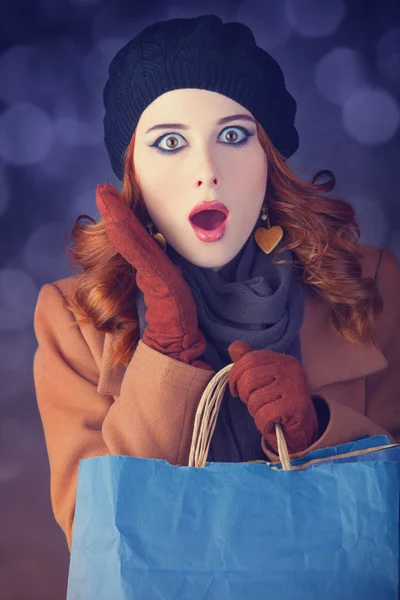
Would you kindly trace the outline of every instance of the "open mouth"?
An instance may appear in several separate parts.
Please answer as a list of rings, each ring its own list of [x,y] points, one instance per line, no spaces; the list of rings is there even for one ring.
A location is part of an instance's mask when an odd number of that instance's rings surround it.
[[[222,212],[218,210],[204,210],[197,213],[190,219],[192,223],[196,226],[208,231],[215,229],[223,223],[227,216]]]

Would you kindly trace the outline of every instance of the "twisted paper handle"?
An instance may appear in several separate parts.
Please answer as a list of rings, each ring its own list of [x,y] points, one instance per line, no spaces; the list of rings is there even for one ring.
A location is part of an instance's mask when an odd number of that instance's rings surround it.
[[[234,363],[231,363],[215,374],[208,384],[200,400],[196,413],[188,466],[204,468],[207,459],[212,436],[214,432],[220,408],[228,381],[228,374]],[[291,470],[290,460],[286,442],[280,424],[276,423],[275,427],[277,438],[279,459],[282,465],[282,470]]]

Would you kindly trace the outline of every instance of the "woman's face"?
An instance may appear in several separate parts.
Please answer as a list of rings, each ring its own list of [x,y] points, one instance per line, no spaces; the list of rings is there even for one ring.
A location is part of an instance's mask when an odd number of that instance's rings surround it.
[[[180,89],[167,92],[160,96],[145,109],[140,118],[136,130],[134,152],[134,167],[147,210],[156,228],[173,248],[193,264],[217,270],[232,260],[245,244],[259,216],[266,190],[267,176],[267,159],[258,139],[254,118],[249,111],[231,99],[218,93],[197,89]],[[200,201],[209,202],[215,200],[223,203],[229,211],[224,236],[216,241],[203,241],[197,237],[189,219],[192,210]]]

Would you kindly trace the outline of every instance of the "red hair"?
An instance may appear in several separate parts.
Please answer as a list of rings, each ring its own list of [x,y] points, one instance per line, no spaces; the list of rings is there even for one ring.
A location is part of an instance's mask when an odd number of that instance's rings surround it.
[[[362,256],[359,246],[360,231],[354,209],[345,201],[323,196],[334,188],[336,182],[332,171],[318,171],[309,184],[290,171],[284,159],[273,146],[263,128],[257,122],[257,135],[268,161],[268,177],[266,200],[271,223],[281,225],[286,233],[287,245],[271,253],[271,259],[276,265],[285,262],[277,258],[286,249],[292,249],[295,257],[294,266],[301,269],[303,281],[312,293],[318,295],[330,306],[334,327],[349,341],[358,344],[370,338],[376,346],[373,332],[374,321],[383,309],[383,301],[373,278],[363,278],[360,260]],[[74,273],[76,267],[81,268],[73,295],[65,299],[65,306],[74,313],[77,320],[75,326],[89,321],[98,331],[118,331],[111,364],[127,367],[139,339],[139,329],[134,300],[135,286],[135,270],[115,249],[108,240],[103,219],[95,220],[87,215],[79,215],[71,232],[73,241],[68,250],[70,257],[68,263]],[[144,225],[148,216],[135,174],[133,156],[135,132],[125,153],[124,179],[121,195]],[[82,223],[87,218],[91,223]]]

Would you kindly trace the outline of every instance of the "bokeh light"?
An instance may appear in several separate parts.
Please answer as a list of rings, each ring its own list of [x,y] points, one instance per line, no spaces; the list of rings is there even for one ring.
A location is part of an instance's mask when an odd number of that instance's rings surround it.
[[[315,70],[315,79],[316,85],[320,93],[331,102],[338,105],[343,105],[349,98],[366,80],[366,66],[362,57],[354,49],[343,47],[336,47],[320,59],[316,65]]]
[[[0,218],[7,210],[9,208],[11,195],[10,192],[10,187],[8,177],[6,170],[4,166],[0,164]]]
[[[286,7],[287,17],[292,27],[302,36],[311,38],[330,35],[336,31],[346,14],[346,6],[342,0],[287,0]]]
[[[103,0],[70,0],[71,3],[74,4],[81,6],[93,6],[100,3]]]
[[[2,448],[2,452],[0,456],[0,484],[6,483],[18,477],[21,473],[23,468],[21,455],[17,451],[17,440],[23,438],[23,432],[20,423],[14,418],[10,417],[0,422],[0,443]]]
[[[400,228],[397,228],[391,232],[389,244],[390,249],[394,252],[397,257],[400,263]]]
[[[0,387],[0,408],[5,409],[8,405],[12,406],[13,402],[24,398],[28,398],[32,388],[32,358],[37,347],[37,343],[35,338],[32,334],[32,325],[30,327],[18,330],[8,331],[1,331],[0,338],[0,375],[2,383]],[[33,315],[34,304],[31,307],[31,323]]]
[[[36,348],[37,345],[27,329],[23,329],[18,331],[2,332],[0,339],[0,349],[1,363],[0,367],[4,377],[5,372],[12,372],[14,377],[27,371],[27,364],[32,358],[32,353]]]
[[[144,16],[138,13],[134,19],[128,17],[123,12],[119,13],[115,5],[109,4],[99,8],[93,16],[92,25],[92,34],[93,46],[97,48],[103,44],[105,39],[118,37],[122,42],[121,46],[129,41],[138,33],[143,29],[152,23],[151,15]]]
[[[100,144],[103,140],[103,126],[102,121],[104,110],[101,99],[102,89],[99,89],[96,97],[92,95],[89,96],[79,114],[78,112],[78,101],[75,105],[70,98],[61,98],[59,102],[55,105],[53,116],[55,133],[57,137],[71,146],[86,146]]]
[[[285,4],[280,0],[271,0],[267,2],[260,0],[252,0],[249,2],[241,3],[237,12],[237,20],[249,26],[253,33],[259,45],[268,50],[284,45],[288,40],[292,33],[292,28],[286,17]]]
[[[35,79],[35,66],[41,59],[41,54],[39,50],[33,46],[21,45],[15,45],[6,50],[0,57],[0,71],[1,75],[0,98],[7,103],[12,104],[22,102],[28,102],[36,99],[38,92]]]
[[[101,122],[97,123],[90,123],[88,119],[78,119],[80,118],[66,116],[66,117],[59,117],[55,123],[55,131],[58,137],[71,146],[84,146],[101,143],[104,134],[101,131]]]
[[[66,259],[65,248],[66,236],[68,232],[66,224],[61,222],[46,222],[37,228],[31,235],[26,242],[23,254],[25,263],[30,273],[42,277],[47,281],[53,281],[62,277],[66,270]]]
[[[32,278],[29,274],[21,270],[6,267],[0,271],[0,331],[3,332],[20,330],[30,325],[32,321],[32,310],[35,304],[38,292],[37,287]]]
[[[202,0],[200,9],[196,3],[185,0],[175,0],[172,2],[168,2],[168,6],[166,6],[166,12],[165,19],[180,18],[191,18],[207,14],[216,14],[216,5],[215,0]],[[231,12],[230,9],[229,0],[219,0],[218,5],[217,14],[223,21],[228,20]]]
[[[400,113],[398,105],[392,95],[387,91],[383,89],[365,87],[353,93],[343,107],[343,123],[348,134],[362,144],[379,144],[389,141],[395,133],[399,125],[400,119]]]
[[[127,40],[121,37],[115,36],[101,38],[98,42],[96,48],[93,50],[98,50],[102,54],[106,68],[102,70],[103,80],[103,84],[105,83],[105,79],[108,75],[108,67],[114,57],[121,48],[126,44]],[[99,61],[98,65],[102,65],[102,61],[98,59]]]
[[[358,222],[361,230],[360,241],[361,243],[379,246],[384,246],[387,238],[388,224],[388,220],[384,211],[380,205],[370,199],[362,198],[358,196],[354,196],[345,199],[352,205],[356,212]]]
[[[65,178],[66,174],[71,175],[71,163],[73,156],[73,150],[71,146],[64,141],[56,138],[51,151],[45,159],[41,161],[36,170],[35,175],[37,180],[46,181],[50,178],[52,179]]]
[[[377,62],[380,72],[390,80],[397,83],[400,83],[400,26],[386,31],[380,39],[377,45]]]
[[[91,216],[92,218],[96,218],[98,211],[95,200],[95,184],[89,189],[80,193],[75,197],[73,198],[68,211],[71,218],[75,220],[79,215],[84,214]]]
[[[54,141],[54,133],[53,126],[49,117],[43,109],[32,104],[22,103],[13,106],[5,110],[0,117],[0,153],[6,161],[12,164],[21,166],[28,165],[32,165],[40,162],[47,156],[51,149]]]
[[[37,46],[41,54],[39,63],[34,65],[35,85],[43,97],[59,97],[64,93],[68,93],[73,83],[78,84],[76,77],[79,72],[80,56],[73,40],[65,36],[46,36]]]
[[[5,51],[0,58],[0,69],[1,75],[0,98],[10,104],[25,102],[34,104],[46,98],[68,92],[76,77],[80,60],[75,44],[70,38],[63,36],[46,36],[36,46],[24,45],[15,45]]]
[[[108,77],[108,67],[115,53],[113,55],[106,43],[111,39],[112,48],[117,43],[119,44],[118,49],[120,49],[123,45],[123,41],[119,38],[105,38],[99,41],[98,47],[92,48],[90,50],[84,57],[81,63],[81,70],[82,80],[85,86],[85,89],[96,98],[101,97],[103,89]]]

